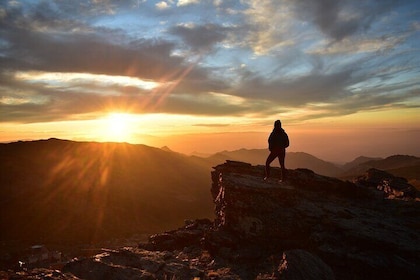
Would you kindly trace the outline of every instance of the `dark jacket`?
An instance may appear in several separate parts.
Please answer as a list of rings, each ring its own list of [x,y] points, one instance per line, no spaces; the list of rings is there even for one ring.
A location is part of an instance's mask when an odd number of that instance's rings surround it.
[[[289,145],[289,139],[287,133],[281,128],[279,129],[274,129],[272,133],[270,135],[268,139],[269,147],[270,152],[272,149],[281,148],[287,148]]]

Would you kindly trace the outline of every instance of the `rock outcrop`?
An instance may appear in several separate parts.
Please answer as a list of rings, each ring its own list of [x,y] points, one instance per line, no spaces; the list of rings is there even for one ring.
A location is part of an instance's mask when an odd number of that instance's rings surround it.
[[[337,279],[414,279],[420,276],[420,224],[418,220],[420,209],[415,189],[404,180],[379,170],[369,170],[366,175],[357,179],[357,184],[346,182],[316,174],[306,169],[289,170],[288,184],[279,184],[274,180],[265,184],[261,179],[264,173],[263,166],[252,166],[246,163],[228,162],[216,167],[212,175],[213,181],[212,192],[216,206],[216,225],[236,236],[245,243],[257,244],[262,250],[274,252],[286,249],[302,249],[317,255],[332,268]],[[383,184],[389,187],[384,189]]]
[[[368,169],[363,176],[360,176],[353,181],[357,185],[365,187],[376,188],[379,192],[379,196],[383,195],[386,198],[390,199],[415,200],[420,201],[420,195],[418,190],[414,187],[408,183],[407,179],[401,177],[397,177],[387,172],[373,168]]]
[[[273,167],[273,179],[267,182],[263,181],[264,167],[229,161],[224,164],[216,166],[213,171],[211,192],[215,205],[215,220],[211,221],[206,219],[187,221],[184,226],[178,229],[150,236],[149,241],[135,248],[129,247],[116,250],[105,250],[100,254],[90,258],[76,259],[67,264],[62,271],[50,272],[51,279],[246,279],[294,279],[420,279],[420,206],[417,193],[405,182],[378,171],[369,171],[353,183],[319,175],[307,169],[288,170],[288,182],[279,184],[275,179],[279,170]],[[23,278],[26,272],[20,272]]]

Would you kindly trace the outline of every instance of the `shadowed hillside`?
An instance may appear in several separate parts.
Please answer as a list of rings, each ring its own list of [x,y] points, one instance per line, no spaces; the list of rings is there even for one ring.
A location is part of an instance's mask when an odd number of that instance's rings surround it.
[[[338,177],[345,179],[356,177],[362,174],[367,170],[371,168],[374,168],[390,172],[393,175],[406,178],[408,181],[418,189],[420,189],[420,158],[418,157],[407,155],[394,155],[383,159],[379,158],[375,159],[371,158],[361,157],[350,163],[345,165],[344,167],[346,170]],[[359,162],[356,165],[355,162]]]
[[[389,170],[403,168],[411,166],[416,166],[420,165],[420,158],[414,156],[404,155],[394,155],[388,157],[384,159],[380,158],[365,158],[366,160],[359,163],[355,164],[350,163],[344,166],[348,174],[354,174],[365,171],[367,169],[371,168],[375,168],[383,170]],[[357,160],[352,162],[358,161]]]
[[[352,161],[347,163],[343,165],[343,169],[345,170],[349,170],[358,166],[361,165],[365,164],[367,162],[377,160],[382,160],[382,158],[376,158],[361,156],[358,157]]]
[[[88,242],[135,233],[160,231],[183,224],[184,219],[200,217],[211,217],[213,212],[212,202],[209,193],[210,180],[208,176],[210,169],[200,161],[194,161],[185,156],[142,145],[135,145],[120,143],[98,143],[78,142],[51,139],[47,140],[0,144],[0,201],[0,221],[2,228],[0,235],[1,240],[25,240],[29,242],[64,241]]]

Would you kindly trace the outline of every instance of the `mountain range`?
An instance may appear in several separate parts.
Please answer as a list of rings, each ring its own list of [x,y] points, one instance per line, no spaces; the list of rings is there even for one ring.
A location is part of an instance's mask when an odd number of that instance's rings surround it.
[[[266,149],[242,149],[234,151],[223,151],[207,157],[189,156],[172,151],[167,146],[161,149],[138,144],[115,143],[78,142],[51,138],[47,140],[27,141],[0,144],[0,223],[2,227],[0,234],[0,241],[21,240],[30,244],[54,242],[92,242],[139,233],[158,232],[177,227],[184,223],[184,219],[211,218],[215,215],[210,194],[211,179],[209,175],[213,167],[228,160],[248,162],[254,165],[263,165],[268,153]],[[333,177],[349,178],[363,174],[368,169],[372,167],[389,171],[395,175],[406,177],[410,182],[417,183],[420,179],[420,158],[411,156],[392,156],[384,159],[360,157],[351,162],[341,166],[322,160],[303,152],[288,152],[286,159],[287,169],[303,168],[310,169],[320,174]],[[277,167],[279,162],[273,162],[272,166]]]
[[[375,158],[361,157],[357,158],[353,161],[344,165],[343,168],[343,173],[339,174],[341,178],[351,178],[359,175],[369,169],[374,168],[382,170],[387,171],[394,175],[406,178],[414,185],[419,186],[420,174],[420,158],[418,157],[406,155],[394,155],[388,157],[384,159],[380,158]]]

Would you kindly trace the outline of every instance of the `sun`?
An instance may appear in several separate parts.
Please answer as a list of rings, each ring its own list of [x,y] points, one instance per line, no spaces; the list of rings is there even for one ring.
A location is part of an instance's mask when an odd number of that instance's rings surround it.
[[[105,118],[104,137],[106,141],[127,142],[130,140],[132,131],[132,125],[130,115],[125,113],[111,113]]]

